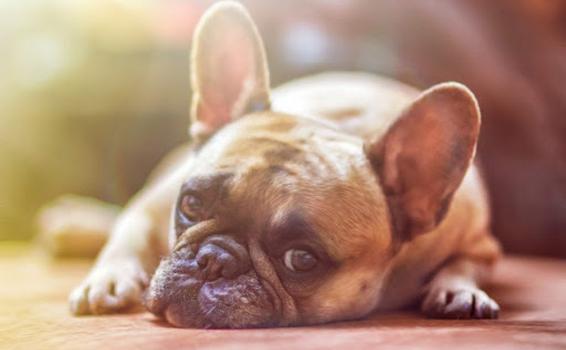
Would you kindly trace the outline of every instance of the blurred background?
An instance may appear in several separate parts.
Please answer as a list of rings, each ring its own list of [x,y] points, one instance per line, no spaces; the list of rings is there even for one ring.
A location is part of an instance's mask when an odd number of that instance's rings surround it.
[[[362,70],[382,74],[421,88],[449,79],[466,83],[478,96],[484,119],[478,154],[492,195],[493,228],[507,251],[513,252],[566,257],[566,0],[465,0],[459,1],[371,0],[244,0],[264,38],[274,86],[301,75],[328,70]],[[201,13],[213,1],[195,0],[1,0],[0,13],[0,240],[28,240],[35,234],[35,213],[42,205],[64,193],[83,194],[121,205],[141,186],[150,171],[168,150],[187,140],[188,114],[190,99],[188,61],[191,33]]]

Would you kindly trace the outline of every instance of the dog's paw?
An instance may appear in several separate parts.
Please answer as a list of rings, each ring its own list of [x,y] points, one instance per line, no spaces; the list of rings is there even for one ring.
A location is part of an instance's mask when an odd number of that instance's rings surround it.
[[[422,304],[422,310],[428,317],[437,318],[460,319],[494,319],[498,317],[499,307],[497,303],[489,297],[486,293],[479,289],[475,288],[452,289],[444,288],[437,288],[430,291],[426,297]]]
[[[141,264],[136,259],[127,259],[99,265],[93,269],[83,283],[73,290],[69,297],[69,301],[71,312],[76,315],[113,313],[138,304],[140,303],[142,294],[148,284],[148,277]]]

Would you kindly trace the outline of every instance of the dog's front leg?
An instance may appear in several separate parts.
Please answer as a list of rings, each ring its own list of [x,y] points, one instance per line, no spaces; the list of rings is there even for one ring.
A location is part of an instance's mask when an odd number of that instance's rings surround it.
[[[113,228],[108,242],[100,254],[94,266],[87,277],[71,294],[69,298],[71,311],[76,315],[87,314],[98,314],[116,312],[140,303],[141,295],[148,283],[149,277],[155,269],[161,256],[167,252],[167,229],[171,208],[174,202],[181,183],[183,174],[180,169],[166,178],[147,188],[136,196],[118,218]]]
[[[152,219],[142,210],[131,209],[120,216],[113,230],[109,241],[99,256],[96,263],[85,280],[70,294],[70,303],[71,311],[75,314],[98,314],[116,311],[135,304],[140,300],[141,294],[148,282],[148,273],[155,268],[154,262],[157,255],[150,245],[154,231]]]
[[[422,310],[427,316],[437,318],[455,318],[459,319],[480,318],[497,318],[499,310],[498,304],[487,295],[484,291],[479,288],[478,283],[481,280],[490,272],[490,266],[481,262],[475,261],[472,259],[463,257],[450,262],[437,273],[429,285],[422,306]]]

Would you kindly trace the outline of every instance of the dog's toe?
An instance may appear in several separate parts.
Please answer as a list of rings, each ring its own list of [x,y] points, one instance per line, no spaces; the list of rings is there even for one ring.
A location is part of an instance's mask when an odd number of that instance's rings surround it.
[[[87,285],[80,285],[72,291],[69,297],[69,303],[70,309],[72,314],[77,315],[81,315],[88,314],[89,312],[88,298],[89,286]]]
[[[124,307],[128,304],[129,300],[125,295],[115,294],[113,290],[114,281],[107,281],[91,286],[88,296],[88,301],[90,312],[94,314],[104,314],[116,311]]]
[[[422,304],[422,310],[427,316],[435,318],[464,319],[492,319],[498,317],[499,307],[496,302],[491,299],[486,293],[479,289],[471,289],[448,290],[440,289],[430,291]]]
[[[75,289],[70,295],[69,302],[71,312],[76,315],[95,314],[104,314],[116,312],[126,308],[140,303],[143,291],[147,285],[147,278],[145,273],[140,267],[133,264],[116,265],[99,267],[92,271],[83,284]]]

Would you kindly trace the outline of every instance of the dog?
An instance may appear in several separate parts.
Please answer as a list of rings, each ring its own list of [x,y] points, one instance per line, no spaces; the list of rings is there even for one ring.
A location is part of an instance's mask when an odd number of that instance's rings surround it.
[[[87,278],[70,294],[70,309],[76,315],[118,312],[142,302],[150,312],[179,327],[214,328],[241,328],[310,325],[361,318],[375,311],[402,309],[420,301],[423,314],[433,318],[497,318],[500,307],[480,287],[502,252],[490,232],[487,194],[473,159],[480,128],[480,111],[472,91],[456,82],[441,83],[421,92],[401,83],[371,74],[342,72],[326,73],[295,80],[271,91],[264,45],[250,16],[243,6],[231,1],[213,4],[203,15],[195,31],[191,56],[192,101],[189,145],[169,157],[159,174],[136,195],[118,217],[107,242]]]

